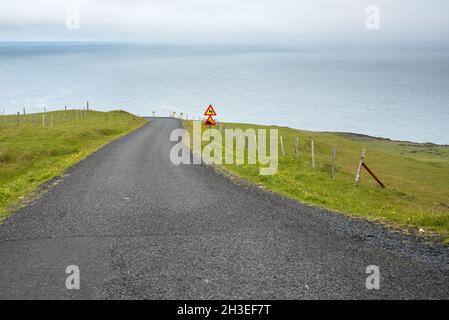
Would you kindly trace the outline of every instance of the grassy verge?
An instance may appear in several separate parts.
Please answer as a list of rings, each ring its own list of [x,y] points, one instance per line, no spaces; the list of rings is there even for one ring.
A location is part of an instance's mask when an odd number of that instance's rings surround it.
[[[46,112],[45,117],[45,127],[43,123],[43,114],[20,116],[0,116],[0,221],[5,219],[9,214],[12,208],[17,206],[27,196],[40,185],[54,177],[62,174],[65,170],[105,144],[119,137],[136,129],[145,123],[145,120],[122,111],[106,112],[68,110],[64,111]]]
[[[243,178],[302,202],[399,227],[416,231],[423,227],[425,234],[438,233],[449,243],[449,146],[392,141],[357,135],[338,133],[323,133],[302,131],[284,127],[271,127],[243,124],[225,123],[225,129],[277,128],[284,141],[285,156],[279,156],[279,170],[274,176],[260,176],[257,165],[220,165],[226,170]],[[387,188],[382,190],[364,169],[360,186],[354,187],[354,180],[362,148],[366,148],[366,162],[375,174],[379,176]],[[336,174],[334,179],[330,179],[331,146],[337,147],[336,164]],[[311,170],[311,139],[315,142],[316,157],[316,171]],[[294,142],[299,137],[299,160],[294,160]],[[185,128],[192,132],[192,121],[184,121]]]

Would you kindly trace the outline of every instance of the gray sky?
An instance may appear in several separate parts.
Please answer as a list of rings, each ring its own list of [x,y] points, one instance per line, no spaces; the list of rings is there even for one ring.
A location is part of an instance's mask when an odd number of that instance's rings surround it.
[[[0,41],[145,41],[157,43],[178,44],[349,44],[402,44],[443,45],[449,42],[449,20],[446,15],[449,10],[449,1],[445,0],[38,0],[0,0]],[[380,30],[368,31],[365,26],[366,15],[365,10],[368,5],[377,5],[380,10]],[[80,8],[80,30],[68,30],[65,25],[67,17],[66,9],[75,4]]]

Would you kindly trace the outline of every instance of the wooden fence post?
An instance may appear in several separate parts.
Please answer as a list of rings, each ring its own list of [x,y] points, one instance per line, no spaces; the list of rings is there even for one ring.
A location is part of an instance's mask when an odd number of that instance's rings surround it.
[[[299,138],[296,138],[294,148],[294,156],[295,160],[298,160],[298,154],[299,142]]]
[[[17,112],[17,126],[21,125],[20,124],[20,112]]]
[[[362,165],[368,172],[376,181],[382,188],[385,188],[385,186],[380,180],[369,168],[366,163],[362,163]]]
[[[315,171],[315,148],[314,141],[312,138],[311,143],[311,151],[312,167],[313,171]]]
[[[281,150],[282,156],[286,155],[285,154],[283,142],[283,140],[282,136],[280,136]]]
[[[357,171],[355,181],[355,185],[357,186],[360,180],[362,166],[364,162],[365,158],[365,149],[363,149],[361,155]]]
[[[336,147],[334,146],[332,146],[331,163],[331,178],[334,178],[335,174],[335,167],[336,151]]]

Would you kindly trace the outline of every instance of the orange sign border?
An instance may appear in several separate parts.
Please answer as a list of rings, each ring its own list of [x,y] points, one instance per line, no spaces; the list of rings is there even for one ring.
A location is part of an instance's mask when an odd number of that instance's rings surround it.
[[[204,126],[215,126],[217,125],[215,121],[211,115],[206,119],[205,123],[204,121]]]
[[[215,116],[217,115],[212,105],[210,105],[206,110],[204,114],[204,116]],[[213,110],[213,114],[209,114],[208,112],[211,108],[212,112]]]

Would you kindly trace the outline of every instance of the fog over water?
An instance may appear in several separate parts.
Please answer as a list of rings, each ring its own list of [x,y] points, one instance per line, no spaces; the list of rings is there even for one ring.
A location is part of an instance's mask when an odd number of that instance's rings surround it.
[[[419,50],[411,51],[395,50],[374,52],[370,50],[318,50],[252,47],[162,47],[122,44],[71,44],[63,43],[41,44],[0,44],[0,108],[11,114],[26,108],[28,112],[41,111],[44,106],[50,110],[59,108],[81,106],[88,100],[94,109],[107,110],[122,108],[140,115],[150,115],[153,110],[164,117],[173,111],[199,116],[210,103],[214,105],[222,121],[283,125],[310,130],[355,132],[396,139],[449,144],[449,56],[446,50]]]

